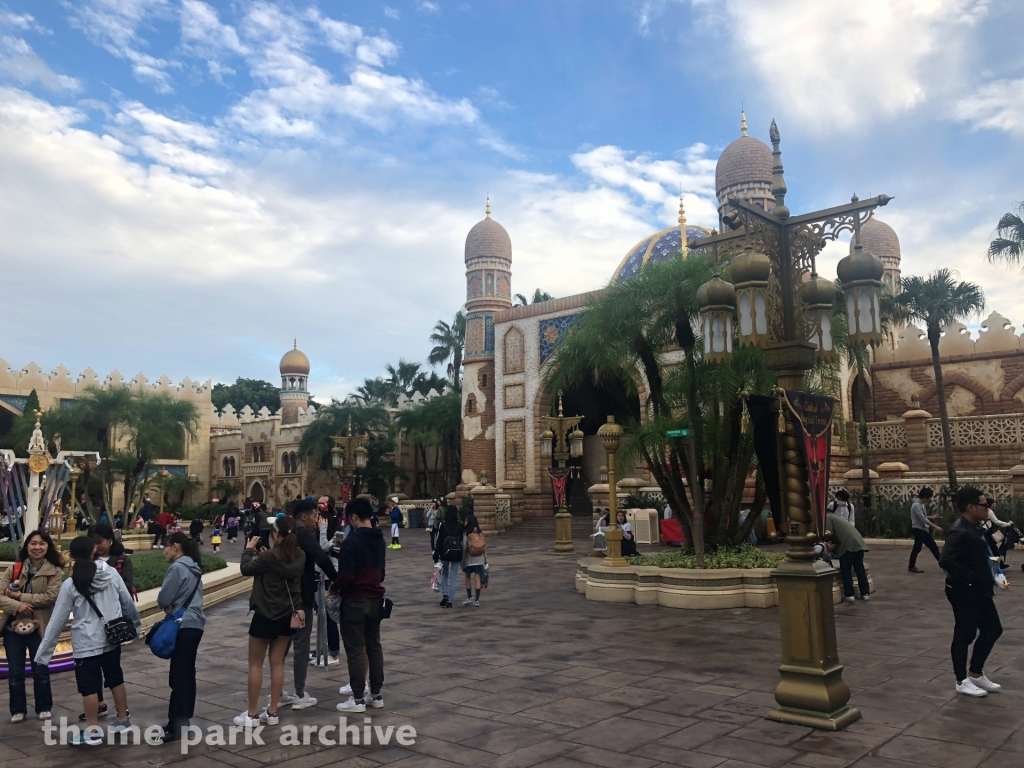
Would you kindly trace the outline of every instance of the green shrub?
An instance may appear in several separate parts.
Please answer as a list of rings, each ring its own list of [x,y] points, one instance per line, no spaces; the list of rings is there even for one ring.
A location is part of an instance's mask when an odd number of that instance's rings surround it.
[[[0,561],[14,561],[17,555],[17,550],[13,542],[4,542],[0,544]]]
[[[143,551],[132,555],[134,570],[135,587],[140,592],[160,586],[169,567],[168,563],[164,560],[162,551]],[[201,566],[204,574],[225,568],[227,562],[219,557],[203,553]]]
[[[194,506],[184,505],[174,511],[180,514],[182,520],[190,521],[197,518],[211,521],[215,519],[226,511],[227,506],[222,504],[215,504],[206,503]]]
[[[765,552],[750,544],[744,544],[737,548],[722,548],[705,554],[705,568],[710,569],[737,568],[749,569],[754,568],[776,568],[785,560],[785,555],[780,553]],[[630,565],[653,566],[665,568],[696,568],[696,556],[679,549],[673,552],[644,555],[629,558]]]

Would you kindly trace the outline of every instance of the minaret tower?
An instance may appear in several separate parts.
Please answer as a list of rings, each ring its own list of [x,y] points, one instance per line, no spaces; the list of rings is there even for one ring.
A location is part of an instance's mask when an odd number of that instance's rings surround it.
[[[293,424],[298,422],[298,409],[307,409],[309,400],[308,377],[310,370],[310,363],[308,357],[302,352],[297,349],[297,339],[292,348],[282,358],[279,366],[282,382],[280,393],[281,411],[281,425]]]
[[[494,313],[511,308],[511,271],[512,251],[510,238],[505,228],[491,218],[491,208],[488,196],[484,218],[470,230],[465,245],[466,285],[466,321],[462,405],[462,484],[477,483],[486,477],[488,484],[495,481],[495,429]]]

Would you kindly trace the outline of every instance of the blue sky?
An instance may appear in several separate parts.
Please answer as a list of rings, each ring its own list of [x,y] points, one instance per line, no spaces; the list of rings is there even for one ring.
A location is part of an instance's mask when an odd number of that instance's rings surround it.
[[[0,356],[19,369],[28,363],[156,377],[232,380],[237,376],[276,379],[276,362],[295,336],[312,361],[311,387],[319,397],[339,396],[390,361],[425,358],[431,326],[456,312],[463,299],[462,250],[466,231],[482,217],[485,194],[513,239],[515,292],[565,295],[601,287],[632,243],[673,221],[681,186],[691,222],[714,226],[714,160],[738,134],[740,103],[745,105],[751,134],[766,139],[771,118],[781,126],[790,206],[795,212],[883,192],[897,197],[882,216],[902,237],[905,275],[949,265],[985,288],[991,305],[1020,327],[1024,320],[1018,273],[984,263],[984,249],[1000,215],[1023,197],[1024,61],[1019,44],[1024,25],[1012,2],[993,0],[664,0],[582,1],[202,2],[198,0],[86,0],[44,3],[7,1],[0,8],[0,237],[9,328]],[[828,275],[845,247],[826,250],[821,270]]]

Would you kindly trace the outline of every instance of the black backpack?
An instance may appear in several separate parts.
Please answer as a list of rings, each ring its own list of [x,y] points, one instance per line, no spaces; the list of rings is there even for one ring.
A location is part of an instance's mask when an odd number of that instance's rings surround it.
[[[442,560],[453,562],[462,560],[463,551],[461,531],[458,535],[447,535],[448,531],[443,525],[441,531],[445,537],[442,542],[440,556]]]

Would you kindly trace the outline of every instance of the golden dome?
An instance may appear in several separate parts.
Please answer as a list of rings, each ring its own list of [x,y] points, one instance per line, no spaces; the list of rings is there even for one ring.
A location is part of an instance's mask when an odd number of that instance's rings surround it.
[[[297,340],[293,349],[288,351],[281,359],[279,368],[282,375],[287,374],[293,374],[308,375],[310,371],[310,363],[308,357],[302,352],[297,349]]]

